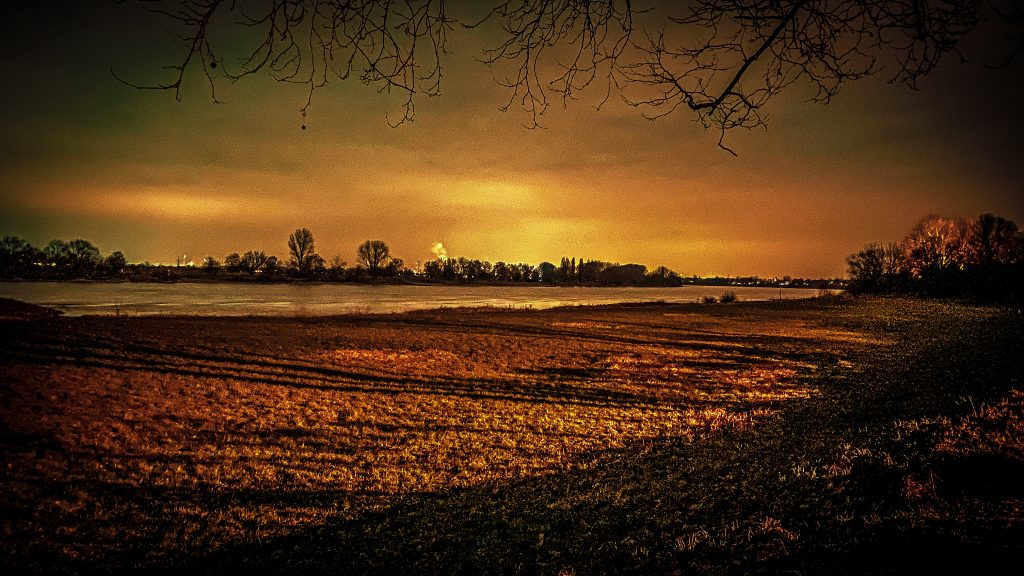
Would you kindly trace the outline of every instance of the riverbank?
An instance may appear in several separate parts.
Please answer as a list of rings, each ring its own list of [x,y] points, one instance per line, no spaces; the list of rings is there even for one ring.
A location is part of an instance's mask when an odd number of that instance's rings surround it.
[[[481,288],[577,288],[618,289],[624,288],[655,289],[698,287],[717,290],[742,289],[750,288],[780,290],[807,290],[840,292],[846,288],[846,281],[839,279],[823,279],[781,284],[777,281],[757,279],[748,283],[735,283],[726,278],[699,279],[695,281],[687,279],[676,285],[642,284],[608,284],[593,282],[576,282],[570,283],[530,281],[504,281],[490,280],[456,281],[432,280],[412,276],[369,278],[360,281],[296,278],[287,276],[267,277],[242,275],[220,276],[199,275],[178,277],[174,279],[142,278],[84,278],[62,279],[30,278],[0,278],[0,284],[44,283],[82,285],[95,284],[180,284],[303,285],[363,286],[421,286]]]
[[[1021,411],[1018,312],[907,299],[819,299],[725,305],[656,304],[528,310],[444,310],[322,318],[82,317],[5,313],[0,320],[2,454],[3,564],[19,573],[89,571],[435,573],[748,573],[755,570],[852,573],[982,570],[1023,552]]]
[[[696,302],[720,297],[725,293],[718,288],[677,287],[673,288],[642,288],[531,286],[485,286],[317,284],[198,284],[64,283],[38,282],[13,284],[0,282],[0,296],[57,309],[70,316],[87,315],[135,316],[142,315],[269,316],[322,316],[356,313],[393,313],[444,307],[547,308],[565,306],[660,301],[667,303]],[[817,297],[820,291],[807,289],[788,289],[783,292],[769,288],[737,288],[728,290],[742,301]]]

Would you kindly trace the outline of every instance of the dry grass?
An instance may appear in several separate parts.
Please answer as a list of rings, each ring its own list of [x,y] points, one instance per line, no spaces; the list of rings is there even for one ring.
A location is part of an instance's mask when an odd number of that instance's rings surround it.
[[[2,328],[2,462],[3,560],[21,571],[81,569],[123,570],[172,565],[194,557],[241,559],[275,557],[261,567],[330,569],[340,561],[385,571],[388,563],[435,570],[459,562],[489,571],[595,572],[594,549],[577,549],[563,541],[588,521],[612,531],[608,542],[635,542],[622,566],[709,569],[715,557],[746,530],[750,558],[779,558],[799,543],[802,533],[784,512],[754,509],[730,527],[687,521],[684,508],[658,510],[674,528],[667,541],[589,510],[596,500],[644,513],[631,489],[661,494],[657,508],[691,495],[682,479],[695,466],[731,466],[736,434],[758,433],[774,439],[780,422],[801,422],[802,413],[780,419],[779,412],[807,405],[849,408],[820,383],[852,375],[894,346],[894,330],[952,313],[926,304],[821,302],[706,307],[655,305],[531,311],[447,311],[323,319],[112,318],[8,319]],[[790,483],[831,477],[841,486],[855,469],[856,441],[826,460],[790,463],[772,474]],[[646,481],[557,496],[558,486],[595,481],[633,461]],[[422,556],[450,528],[456,541],[483,527],[473,548]],[[529,520],[536,505],[567,518],[579,516],[573,528],[542,528],[551,518]],[[735,473],[774,462],[756,460],[715,477],[737,491],[747,486]],[[1019,428],[1006,428],[1007,439],[983,435],[1001,448],[1020,440]],[[972,323],[999,315],[993,311],[956,309]],[[509,565],[477,564],[473,557],[501,558],[503,546]],[[535,564],[515,563],[544,549],[556,549]],[[474,528],[459,522],[476,515],[486,519]],[[677,450],[688,450],[685,465],[675,460]],[[957,446],[955,435],[938,446]]]

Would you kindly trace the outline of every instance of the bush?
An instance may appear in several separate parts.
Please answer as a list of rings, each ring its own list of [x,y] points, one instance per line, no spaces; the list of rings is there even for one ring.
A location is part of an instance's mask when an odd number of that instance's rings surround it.
[[[719,300],[722,303],[730,303],[737,302],[738,298],[735,293],[730,291],[731,292],[726,292],[722,294]]]
[[[703,296],[701,301],[705,304],[713,304],[718,302],[717,298],[713,296]]]

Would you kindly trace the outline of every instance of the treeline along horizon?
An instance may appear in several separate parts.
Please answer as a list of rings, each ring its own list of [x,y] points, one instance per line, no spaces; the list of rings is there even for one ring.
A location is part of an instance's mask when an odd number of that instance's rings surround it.
[[[1024,299],[1024,235],[1013,221],[987,213],[970,220],[929,216],[922,220],[899,242],[867,244],[863,249],[847,258],[850,293],[907,294],[930,297],[959,298],[982,302],[1021,303]]]
[[[684,277],[663,265],[650,270],[643,264],[622,264],[564,256],[558,264],[546,261],[539,264],[495,262],[464,257],[438,257],[412,269],[402,259],[391,254],[390,247],[382,240],[368,240],[357,246],[355,264],[350,266],[339,254],[327,261],[317,253],[314,236],[307,228],[300,228],[288,236],[288,257],[284,260],[260,250],[230,253],[222,260],[209,255],[197,266],[175,266],[128,263],[123,252],[116,251],[105,257],[89,240],[52,240],[41,249],[18,237],[8,235],[0,239],[0,278],[7,280],[133,280],[138,281],[213,280],[274,282],[297,281],[358,282],[425,282],[462,284],[483,282],[610,286],[678,286],[690,284],[840,288],[845,284],[841,279],[763,278],[755,276],[731,278]]]

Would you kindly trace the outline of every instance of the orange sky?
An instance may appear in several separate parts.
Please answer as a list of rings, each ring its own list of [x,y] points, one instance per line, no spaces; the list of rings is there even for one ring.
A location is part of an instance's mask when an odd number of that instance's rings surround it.
[[[30,33],[4,39],[4,83],[0,233],[18,235],[40,246],[52,238],[92,240],[104,253],[122,249],[130,261],[174,262],[181,255],[194,259],[256,249],[284,258],[288,233],[301,225],[313,230],[320,255],[354,261],[355,246],[369,238],[384,239],[408,264],[431,258],[430,246],[442,241],[450,255],[519,262],[557,261],[563,256],[667,266],[685,275],[837,276],[845,272],[844,257],[868,242],[896,240],[925,215],[974,216],[987,210],[1024,223],[1018,153],[1022,148],[1019,114],[1021,66],[999,71],[946,64],[922,83],[919,93],[886,82],[884,76],[849,85],[829,106],[807,104],[800,88],[773,103],[768,131],[734,132],[728,139],[738,158],[716,148],[717,139],[683,112],[651,123],[615,98],[597,112],[591,106],[601,93],[545,115],[543,129],[527,130],[523,113],[497,111],[508,96],[454,35],[444,96],[418,102],[416,121],[393,129],[384,120],[399,102],[354,82],[332,85],[316,95],[303,132],[297,111],[305,99],[301,91],[260,77],[221,87],[222,104],[213,104],[198,78],[188,85],[181,104],[170,93],[137,91],[116,83],[107,69],[144,70],[155,62],[143,49],[145,36],[115,4],[70,15],[27,10],[19,16],[25,30],[44,22],[48,37]],[[108,27],[77,25],[82,22],[114,22]]]

